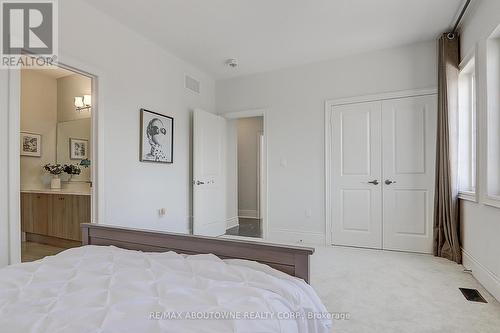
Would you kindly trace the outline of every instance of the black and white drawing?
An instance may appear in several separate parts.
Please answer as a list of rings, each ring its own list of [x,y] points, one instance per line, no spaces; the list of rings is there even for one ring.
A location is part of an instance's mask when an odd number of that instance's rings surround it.
[[[140,161],[167,163],[173,163],[173,118],[168,116],[162,115],[145,109],[141,109],[141,132],[140,155]]]
[[[70,138],[70,159],[77,160],[87,159],[88,157],[88,140],[84,139]]]
[[[20,137],[21,143],[20,141],[21,153],[19,153],[23,156],[28,156],[41,157],[41,135],[39,134],[29,133],[25,132],[21,132]]]

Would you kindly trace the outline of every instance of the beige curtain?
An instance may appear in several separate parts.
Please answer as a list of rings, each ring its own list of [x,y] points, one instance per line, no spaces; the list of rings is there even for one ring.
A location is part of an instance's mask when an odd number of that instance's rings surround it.
[[[435,205],[434,218],[434,254],[461,264],[461,255],[459,235],[460,235],[458,196],[458,151],[458,98],[459,50],[459,36],[445,33],[439,40],[438,99],[437,144],[436,169]]]

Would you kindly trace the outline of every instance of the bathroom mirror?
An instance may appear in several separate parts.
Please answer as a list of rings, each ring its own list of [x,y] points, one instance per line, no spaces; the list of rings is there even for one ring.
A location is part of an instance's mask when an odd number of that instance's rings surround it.
[[[81,160],[91,160],[91,149],[92,145],[91,138],[91,82],[90,78],[76,74],[57,78],[57,117],[56,140],[56,163],[64,165],[75,165],[79,167],[82,172],[78,175],[69,175],[65,173],[61,177],[64,181],[79,182],[90,182],[91,178],[90,172],[91,168],[82,166]]]
[[[91,140],[91,118],[83,118],[74,120],[60,122],[57,124],[56,157],[57,163],[64,165],[77,165],[80,167],[81,171],[80,175],[71,175],[71,181],[78,181],[89,182],[91,178],[90,175],[90,168],[79,165],[83,159],[90,159],[92,143]]]

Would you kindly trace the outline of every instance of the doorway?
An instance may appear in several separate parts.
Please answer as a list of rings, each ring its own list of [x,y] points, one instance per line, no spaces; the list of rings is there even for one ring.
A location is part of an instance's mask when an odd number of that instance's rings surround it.
[[[95,141],[94,119],[95,101],[95,77],[63,66],[49,68],[24,68],[20,69],[19,106],[19,176],[21,255],[21,262],[37,260],[49,255],[53,255],[65,249],[82,245],[80,223],[91,223],[94,199]]]
[[[267,179],[267,163],[266,114],[265,109],[253,110],[217,115],[197,108],[193,113],[193,178],[192,184],[193,192],[193,216],[192,220],[193,234],[206,236],[236,238],[266,238],[267,232],[267,200],[268,196]],[[248,139],[251,145],[249,157],[253,166],[249,169],[238,170],[238,142],[237,119],[255,118],[259,124]],[[239,202],[239,188],[238,174],[245,178],[241,181],[247,180],[245,176],[251,179],[251,192],[245,192],[248,196],[248,201]],[[246,225],[241,228],[244,232],[240,232],[240,219]]]
[[[227,121],[226,132],[226,210],[227,224],[225,237],[237,238],[242,237],[256,239],[260,238],[265,239],[267,235],[267,206],[268,191],[267,186],[267,140],[266,111],[262,109],[243,111],[223,114]]]
[[[263,116],[255,116],[228,120],[227,123],[227,133],[226,137],[227,145],[227,156],[226,160],[227,168],[227,188],[228,206],[227,206],[229,218],[226,233],[228,235],[258,238],[262,238],[262,216],[260,200],[261,194],[261,188],[264,134],[263,131]]]
[[[351,246],[424,253],[432,253],[433,231],[432,225],[433,211],[435,145],[437,110],[437,99],[435,94],[422,94],[416,93],[412,95],[398,95],[382,96],[368,100],[333,103],[327,112],[329,125],[327,168],[331,177],[327,208],[331,209],[332,243],[336,245]]]

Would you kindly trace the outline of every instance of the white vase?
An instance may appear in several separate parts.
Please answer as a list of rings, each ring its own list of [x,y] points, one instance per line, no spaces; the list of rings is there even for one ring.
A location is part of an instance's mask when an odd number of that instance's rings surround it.
[[[54,175],[52,179],[51,180],[51,189],[61,189],[61,180],[58,175]]]

